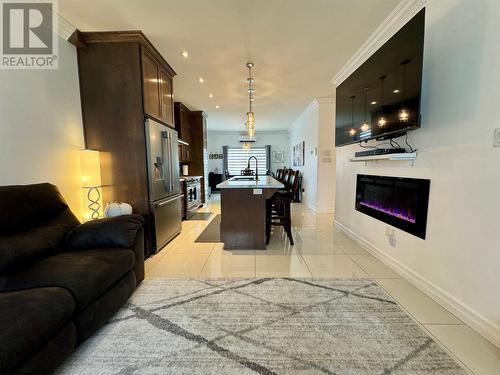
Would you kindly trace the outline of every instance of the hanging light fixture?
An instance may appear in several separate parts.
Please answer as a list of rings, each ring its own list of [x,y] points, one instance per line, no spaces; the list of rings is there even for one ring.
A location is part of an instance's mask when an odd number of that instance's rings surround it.
[[[405,107],[406,93],[406,65],[412,60],[408,59],[407,59],[403,61],[402,60],[401,64],[403,67],[403,105],[398,114],[399,121],[405,123],[409,121],[409,112],[407,108]]]
[[[380,77],[381,83],[381,114],[379,118],[378,119],[378,123],[377,121],[379,127],[385,127],[387,121],[383,113],[384,97],[384,81],[387,76],[385,75],[384,75]]]
[[[253,106],[252,106],[254,99],[254,95],[253,97],[254,92],[253,85],[254,79],[252,75],[252,69],[255,65],[251,62],[249,62],[245,65],[248,69],[248,76],[247,80],[248,84],[249,109],[247,113],[246,124],[247,133],[250,138],[253,138],[255,135],[255,116],[253,110]]]
[[[351,101],[351,124],[352,128],[349,131],[349,135],[353,137],[356,135],[356,131],[354,128],[354,101],[355,97],[354,95],[350,97]]]
[[[367,120],[366,116],[367,110],[367,93],[369,88],[364,88],[365,93],[364,104],[364,121],[361,126],[361,131],[365,132],[369,130],[370,129],[370,125]]]

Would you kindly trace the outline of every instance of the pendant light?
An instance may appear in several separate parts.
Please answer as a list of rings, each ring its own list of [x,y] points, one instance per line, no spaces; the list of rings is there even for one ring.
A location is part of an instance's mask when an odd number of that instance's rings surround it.
[[[383,126],[384,128],[387,122],[383,112],[384,98],[384,81],[387,76],[385,75],[384,75],[379,78],[381,81],[381,114],[378,119],[378,126],[382,128]]]
[[[364,102],[364,121],[361,126],[361,131],[364,132],[368,131],[370,129],[370,125],[367,120],[366,116],[367,110],[367,93],[369,88],[364,88],[365,95]]]
[[[403,67],[403,103],[402,107],[399,111],[398,115],[399,121],[405,123],[409,121],[409,112],[405,105],[406,95],[406,66],[411,60],[407,59],[403,61],[402,60],[401,64]]]
[[[351,101],[351,124],[352,128],[349,131],[349,135],[353,137],[356,135],[356,131],[354,128],[354,101],[355,97],[354,95],[350,97]]]
[[[248,84],[249,109],[246,115],[247,115],[246,127],[248,136],[252,138],[255,136],[255,117],[252,104],[254,100],[254,95],[253,97],[254,92],[253,85],[254,79],[252,75],[252,69],[255,65],[251,62],[249,62],[245,65],[248,69],[248,76],[247,80]]]

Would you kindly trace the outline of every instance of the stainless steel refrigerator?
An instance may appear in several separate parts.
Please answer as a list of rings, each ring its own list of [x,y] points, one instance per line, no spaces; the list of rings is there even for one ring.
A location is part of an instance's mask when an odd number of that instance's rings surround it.
[[[150,119],[146,119],[145,123],[148,170],[149,194],[149,200],[152,223],[150,227],[151,244],[152,252],[157,252],[181,231],[182,203],[182,196],[180,190],[179,168],[178,145],[178,136],[176,131],[162,124]]]

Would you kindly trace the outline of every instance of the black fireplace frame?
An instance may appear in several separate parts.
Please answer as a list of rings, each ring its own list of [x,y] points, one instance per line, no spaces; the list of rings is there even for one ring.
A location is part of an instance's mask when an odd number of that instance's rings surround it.
[[[357,174],[355,209],[360,212],[414,235],[425,240],[426,234],[429,194],[430,188],[430,180],[424,179],[384,176],[369,175]],[[363,199],[363,183],[386,186],[407,188],[413,184],[418,196],[418,202],[417,211],[415,216],[416,222],[412,223],[372,208],[359,204]]]

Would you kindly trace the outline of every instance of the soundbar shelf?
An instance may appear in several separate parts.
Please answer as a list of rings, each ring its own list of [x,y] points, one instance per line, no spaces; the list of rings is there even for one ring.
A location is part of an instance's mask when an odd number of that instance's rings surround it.
[[[413,163],[417,156],[417,152],[411,152],[409,153],[400,153],[381,155],[364,156],[360,157],[354,157],[349,160],[352,162],[363,162],[374,161],[384,160],[399,161],[411,160],[413,165]]]

